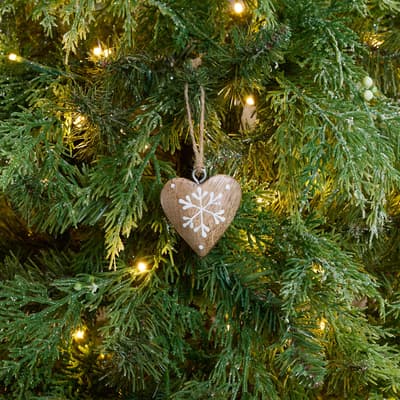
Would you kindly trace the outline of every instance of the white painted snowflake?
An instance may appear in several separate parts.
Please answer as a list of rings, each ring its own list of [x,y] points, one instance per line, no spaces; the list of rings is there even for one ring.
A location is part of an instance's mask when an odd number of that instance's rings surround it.
[[[200,231],[202,237],[206,239],[208,231],[210,233],[210,227],[205,224],[204,218],[207,214],[212,216],[215,224],[226,221],[223,215],[225,211],[221,209],[214,211],[210,208],[214,206],[220,206],[222,197],[221,193],[216,196],[214,192],[203,191],[201,187],[198,187],[196,191],[191,194],[186,196],[185,199],[179,199],[179,204],[181,204],[183,210],[194,209],[195,211],[194,215],[190,217],[186,216],[182,217],[184,221],[183,226],[184,228],[188,227],[196,233]]]

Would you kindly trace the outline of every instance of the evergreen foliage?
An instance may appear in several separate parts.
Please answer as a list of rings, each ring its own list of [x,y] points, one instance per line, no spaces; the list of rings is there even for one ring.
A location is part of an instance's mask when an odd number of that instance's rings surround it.
[[[400,286],[399,282],[400,166],[399,45],[400,1],[389,0],[243,0],[244,12],[235,15],[232,0],[1,0],[0,11],[0,398],[25,400],[120,399],[220,400],[395,399],[400,391]],[[193,158],[183,92],[188,82],[194,121],[200,120],[200,85],[206,91],[206,164],[209,176],[220,172],[233,176],[242,184],[242,204],[231,226],[208,256],[199,259],[169,225],[158,200],[165,181],[174,176],[191,177]],[[249,109],[244,100],[250,93],[256,98],[256,106]],[[146,262],[148,270],[138,270],[138,262]]]

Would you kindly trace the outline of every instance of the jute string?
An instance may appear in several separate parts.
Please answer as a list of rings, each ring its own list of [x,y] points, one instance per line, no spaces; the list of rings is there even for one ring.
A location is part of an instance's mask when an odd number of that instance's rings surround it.
[[[198,140],[197,144],[196,140],[189,99],[188,84],[185,84],[184,93],[189,126],[189,130],[191,138],[194,155],[194,175],[199,176],[203,175],[205,177],[206,173],[204,163],[204,129],[205,107],[205,93],[204,88],[200,85],[200,107],[201,105],[200,112],[199,131]]]

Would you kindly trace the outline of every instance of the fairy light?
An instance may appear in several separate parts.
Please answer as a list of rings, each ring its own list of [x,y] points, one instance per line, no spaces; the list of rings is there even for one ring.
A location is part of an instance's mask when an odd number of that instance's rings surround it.
[[[77,329],[72,335],[73,339],[77,341],[82,340],[84,339],[85,335],[85,331],[82,329]]]
[[[112,50],[110,49],[105,49],[103,52],[103,56],[106,58],[110,56],[112,52]]]
[[[92,51],[93,55],[97,57],[100,57],[103,53],[103,51],[101,47],[99,46],[97,46],[92,49]]]
[[[248,95],[245,99],[245,103],[250,106],[254,106],[255,104],[255,99],[252,95]]]
[[[11,53],[8,55],[8,59],[11,61],[17,61],[18,57],[15,53]]]
[[[137,270],[142,273],[147,271],[148,267],[148,266],[144,261],[143,263],[142,261],[137,264]]]
[[[98,58],[102,57],[107,58],[112,55],[112,50],[111,48],[107,48],[103,49],[102,46],[98,45],[98,46],[93,47],[91,51],[94,57]]]
[[[240,1],[239,3],[238,1],[233,4],[233,9],[236,14],[241,14],[244,10],[244,6]]]
[[[319,323],[319,327],[321,331],[324,331],[326,327],[326,323],[327,321],[323,318],[322,318]]]

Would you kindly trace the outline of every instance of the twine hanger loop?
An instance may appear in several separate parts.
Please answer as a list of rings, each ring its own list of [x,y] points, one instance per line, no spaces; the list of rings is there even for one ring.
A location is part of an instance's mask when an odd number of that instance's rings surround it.
[[[189,99],[189,87],[188,83],[185,83],[184,94],[189,126],[189,130],[191,138],[194,155],[194,167],[192,175],[193,179],[196,183],[200,183],[204,182],[207,177],[207,175],[204,163],[204,130],[205,108],[205,93],[204,88],[200,85],[200,110],[199,135],[198,143],[196,142],[196,138],[194,132],[194,128],[191,111]]]

